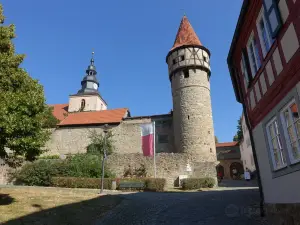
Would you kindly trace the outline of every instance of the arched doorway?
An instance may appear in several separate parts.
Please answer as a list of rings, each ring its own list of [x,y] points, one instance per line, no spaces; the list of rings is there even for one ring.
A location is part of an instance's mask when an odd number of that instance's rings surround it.
[[[222,165],[218,165],[216,168],[218,178],[219,177],[221,176],[222,179],[224,176],[224,167]]]
[[[233,162],[230,166],[230,174],[231,178],[235,180],[239,180],[242,179],[242,176],[244,173],[243,165],[241,163],[237,162]]]

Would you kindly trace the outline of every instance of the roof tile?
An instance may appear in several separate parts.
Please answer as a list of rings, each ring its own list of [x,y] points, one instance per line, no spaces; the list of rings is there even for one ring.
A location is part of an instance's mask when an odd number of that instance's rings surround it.
[[[217,142],[216,147],[229,147],[238,146],[238,142],[225,142],[223,143],[218,143]]]
[[[202,45],[198,37],[186,16],[184,16],[181,21],[180,26],[178,30],[174,44],[171,50],[172,50],[178,47],[186,45],[195,45],[202,46]]]
[[[97,124],[112,123],[120,123],[128,110],[127,108],[119,108],[121,109],[105,110],[100,111],[84,112],[70,113],[65,119],[58,124],[58,126],[77,125]]]
[[[48,106],[53,107],[53,111],[52,113],[54,116],[55,117],[60,121],[61,121],[67,116],[68,112],[68,104],[52,104],[54,105],[50,105]]]

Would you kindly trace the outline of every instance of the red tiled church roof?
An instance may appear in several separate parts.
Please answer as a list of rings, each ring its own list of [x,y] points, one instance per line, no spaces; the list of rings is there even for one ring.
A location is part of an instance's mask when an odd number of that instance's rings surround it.
[[[53,104],[55,105],[50,105],[48,106],[53,107],[53,112],[52,112],[55,117],[60,121],[62,121],[68,114],[68,104]]]
[[[218,143],[217,142],[216,147],[231,147],[239,145],[238,144],[238,142],[226,142],[222,143]]]
[[[59,126],[76,125],[78,125],[97,124],[114,123],[120,123],[126,114],[128,110],[127,108],[119,108],[121,109],[106,110],[87,112],[81,112],[67,114],[69,115],[57,125]]]
[[[181,21],[180,26],[178,30],[174,44],[171,50],[172,50],[178,47],[186,45],[195,45],[202,46],[202,45],[198,37],[186,16],[184,16]]]
[[[55,105],[50,105],[48,106],[53,107],[53,114],[59,121],[58,126],[76,125],[95,124],[113,123],[117,123],[121,122],[123,118],[128,111],[128,109],[127,108],[123,108],[110,110],[94,111],[88,112],[82,112],[68,113],[68,104],[53,104]]]

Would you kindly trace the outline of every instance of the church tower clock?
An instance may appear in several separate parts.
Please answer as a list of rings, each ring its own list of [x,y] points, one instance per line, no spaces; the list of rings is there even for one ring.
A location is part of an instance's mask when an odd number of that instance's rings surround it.
[[[107,105],[103,98],[101,96],[98,91],[99,85],[99,83],[96,76],[97,74],[96,68],[94,64],[94,53],[93,51],[92,56],[92,57],[90,61],[90,65],[88,67],[86,71],[86,74],[81,82],[81,89],[76,93],[78,94],[70,95],[69,100],[69,107],[68,111],[70,112],[91,111],[96,111],[105,110],[107,109]]]

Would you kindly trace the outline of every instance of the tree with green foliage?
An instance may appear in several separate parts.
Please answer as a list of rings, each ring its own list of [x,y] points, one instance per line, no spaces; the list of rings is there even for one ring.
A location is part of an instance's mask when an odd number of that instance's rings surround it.
[[[109,131],[106,133],[106,137],[104,133],[99,133],[95,130],[92,130],[89,136],[91,143],[87,148],[87,153],[90,154],[99,154],[102,156],[104,153],[104,149],[106,146],[106,155],[110,155],[113,151],[114,150],[113,139],[112,140],[113,135],[111,131]]]
[[[15,156],[23,156],[28,160],[33,160],[42,153],[46,142],[50,137],[50,132],[47,128],[55,125],[57,122],[53,117],[51,109],[45,103],[44,91],[42,85],[36,80],[30,77],[26,71],[19,66],[24,61],[25,55],[15,54],[15,48],[12,41],[15,36],[15,25],[4,26],[4,18],[2,5],[0,4],[0,85],[0,157],[7,157],[6,148],[9,148]]]
[[[242,124],[241,123],[242,118],[240,117],[239,121],[238,119],[237,132],[236,134],[233,138],[233,142],[234,141],[240,142],[243,138]]]
[[[215,136],[215,142],[216,144],[219,143],[217,136]]]

